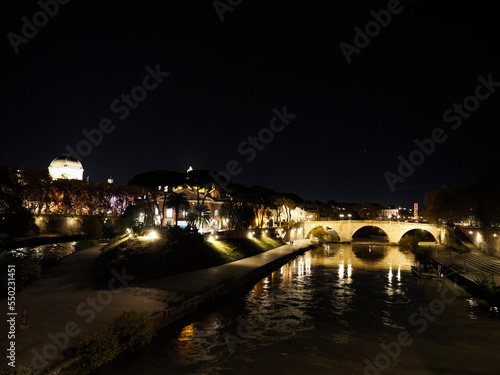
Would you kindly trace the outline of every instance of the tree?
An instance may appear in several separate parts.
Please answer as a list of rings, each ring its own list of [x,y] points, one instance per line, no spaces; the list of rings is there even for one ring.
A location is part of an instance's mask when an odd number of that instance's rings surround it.
[[[245,229],[249,227],[253,221],[254,217],[254,213],[252,208],[244,204],[233,201],[228,201],[223,204],[218,214],[223,218],[227,218],[229,222],[229,228],[236,230],[240,230]]]
[[[186,173],[186,183],[191,191],[193,191],[196,197],[198,207],[204,205],[206,198],[214,199],[213,195],[216,191],[215,186],[215,182],[211,176],[211,171],[207,170],[192,170]]]
[[[23,188],[15,174],[7,166],[0,165],[0,213],[8,212],[13,213],[17,212],[23,208]]]
[[[359,209],[358,213],[361,219],[364,220],[372,220],[376,219],[379,215],[380,210],[383,208],[380,204],[376,203],[366,203]]]
[[[165,218],[166,208],[171,207],[166,204],[169,195],[173,193],[173,189],[179,186],[184,186],[186,183],[186,174],[178,172],[162,170],[164,171],[155,171],[147,172],[137,175],[129,181],[129,184],[140,188],[145,201],[146,201],[149,213],[148,218],[149,222],[153,224],[155,215],[157,210],[162,223],[164,218]],[[164,203],[162,209],[160,210],[159,198],[163,197]]]
[[[449,186],[444,186],[439,190],[425,193],[424,201],[426,208],[422,215],[426,217],[429,222],[437,223],[444,222],[453,225],[453,223],[466,219],[470,213],[471,203],[466,189],[457,188]]]
[[[100,239],[103,235],[103,226],[101,221],[99,217],[95,216],[85,216],[83,219],[82,225],[82,229],[84,232],[87,238],[92,240],[96,239]]]
[[[303,200],[294,194],[287,193],[283,193],[277,198],[276,198],[274,203],[277,207],[277,220],[281,221],[281,216],[283,212],[286,218],[286,222],[290,223],[291,219],[291,211],[296,208],[298,204]]]
[[[140,208],[136,205],[129,205],[121,216],[118,218],[116,228],[117,226],[118,231],[123,232],[125,232],[127,228],[131,228],[135,227],[136,223],[138,222],[138,218],[140,214]]]
[[[208,225],[210,222],[210,210],[207,206],[203,205],[197,205],[193,207],[192,211],[188,214],[187,219],[190,224],[197,227],[199,229],[201,229],[203,225]]]
[[[183,207],[189,207],[189,203],[187,194],[185,193],[181,193],[171,192],[167,197],[165,203],[167,206],[173,208],[175,211],[175,224],[177,227],[178,221],[179,210]]]
[[[476,217],[481,223],[483,229],[488,230],[492,227],[500,225],[500,162],[496,162],[488,166],[476,183],[469,187],[469,195],[473,197],[474,205],[474,212]]]
[[[7,166],[0,166],[0,232],[7,233],[12,238],[37,235],[39,233],[38,228],[35,224],[33,216],[30,212],[24,205],[25,185],[23,185],[20,176],[12,171]]]
[[[34,214],[40,214],[47,211],[50,207],[50,192],[52,180],[49,174],[48,170],[34,170],[26,170],[22,176],[23,185],[25,186],[25,195],[24,197],[27,208]]]

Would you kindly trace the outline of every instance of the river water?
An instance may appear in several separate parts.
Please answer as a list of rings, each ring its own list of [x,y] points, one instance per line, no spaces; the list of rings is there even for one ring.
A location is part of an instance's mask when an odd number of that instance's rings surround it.
[[[490,318],[484,308],[451,281],[421,280],[411,274],[410,266],[414,264],[413,255],[403,253],[396,246],[359,244],[349,245],[340,244],[321,246],[298,257],[263,279],[250,288],[225,300],[216,307],[183,327],[158,333],[149,347],[122,356],[95,373],[97,374],[373,374],[500,374],[500,367],[497,358],[500,347],[500,321]]]

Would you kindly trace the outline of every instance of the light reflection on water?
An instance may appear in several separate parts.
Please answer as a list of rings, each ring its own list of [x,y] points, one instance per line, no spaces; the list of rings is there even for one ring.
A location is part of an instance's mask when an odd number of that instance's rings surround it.
[[[225,302],[208,315],[185,327],[179,332],[160,335],[151,346],[139,353],[115,362],[96,373],[149,374],[310,374],[363,373],[363,360],[380,352],[379,343],[393,341],[402,330],[409,329],[409,316],[438,295],[442,287],[442,283],[421,281],[410,273],[414,260],[413,255],[400,252],[398,247],[375,245],[328,245],[306,253],[294,259],[254,285],[248,292]],[[477,305],[464,299],[445,310],[446,317],[433,324],[438,330],[428,330],[431,337],[457,331],[445,325],[461,326],[477,318]],[[405,352],[402,358],[424,362],[433,358],[434,352],[427,353],[428,343],[423,344],[419,342]]]
[[[71,254],[75,251],[75,247],[76,241],[70,241],[72,242],[67,242],[27,247],[23,247],[12,250],[9,250],[2,253],[3,256],[23,258],[27,257],[41,263],[45,263],[57,260]]]

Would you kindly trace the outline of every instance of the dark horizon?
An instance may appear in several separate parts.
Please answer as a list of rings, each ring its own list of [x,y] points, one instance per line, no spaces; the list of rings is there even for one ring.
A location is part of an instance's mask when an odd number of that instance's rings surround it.
[[[187,171],[188,167],[218,171],[239,170],[230,180],[243,184],[265,186],[277,191],[295,193],[305,199],[356,203],[373,202],[411,207],[415,201],[422,205],[425,193],[445,185],[466,186],[474,182],[488,164],[498,159],[494,131],[498,118],[495,106],[499,102],[496,46],[495,12],[492,5],[467,5],[449,1],[433,5],[414,1],[365,2],[338,5],[334,11],[279,2],[273,4],[244,2],[219,16],[212,2],[144,3],[129,1],[100,3],[74,0],[58,6],[57,12],[26,42],[13,45],[11,32],[22,37],[23,17],[30,21],[41,8],[36,1],[10,4],[2,19],[3,36],[2,105],[4,135],[0,141],[0,163],[15,169],[46,169],[52,160],[71,149],[78,153],[78,145],[92,134],[95,144],[87,156],[80,155],[85,177],[97,182],[113,177],[116,183],[125,184],[138,173],[155,170]],[[413,155],[416,166],[398,173],[399,155],[408,160]],[[364,36],[354,37],[367,27],[374,36],[361,48]],[[398,179],[391,190],[386,176]],[[140,99],[132,102],[126,95]]]

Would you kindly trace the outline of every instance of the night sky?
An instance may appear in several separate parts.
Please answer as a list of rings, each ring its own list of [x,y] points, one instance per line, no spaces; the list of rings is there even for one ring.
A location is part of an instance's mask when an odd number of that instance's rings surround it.
[[[109,118],[113,129],[82,160],[86,176],[97,183],[112,176],[117,183],[125,183],[138,173],[160,169],[184,171],[190,166],[196,169],[226,170],[227,162],[237,160],[242,171],[231,179],[242,184],[266,186],[279,191],[296,193],[306,199],[333,200],[341,202],[378,202],[384,205],[408,205],[423,201],[425,193],[446,184],[462,186],[472,183],[490,161],[498,160],[498,142],[500,87],[482,88],[479,92],[483,99],[468,101],[474,108],[458,127],[451,114],[446,122],[442,115],[456,103],[462,105],[465,98],[475,94],[479,76],[500,83],[498,43],[498,14],[492,3],[409,1],[370,1],[348,2],[230,1],[235,5],[220,18],[212,1],[68,1],[25,43],[19,43],[17,54],[7,34],[22,35],[23,17],[33,21],[33,15],[41,9],[36,0],[5,3],[2,10],[1,113],[0,163],[16,169],[46,168],[53,159],[86,139],[81,131],[98,128],[102,119]],[[387,171],[397,174],[399,154],[406,158],[417,148],[413,140],[429,138],[436,128],[442,128],[447,137],[407,178],[390,189],[383,174]],[[370,12],[385,10],[394,8],[390,22],[378,32],[372,24],[370,43],[351,55],[349,64],[339,45],[344,42],[356,47],[354,26],[362,29],[375,18]],[[148,67],[170,73],[157,86],[153,80],[146,81],[152,90],[136,89],[137,95],[148,95],[127,115],[111,105],[143,82]],[[260,134],[274,137],[262,150],[238,152],[239,145]],[[282,112],[285,106],[290,116],[298,116],[274,133],[267,130],[275,110]]]

